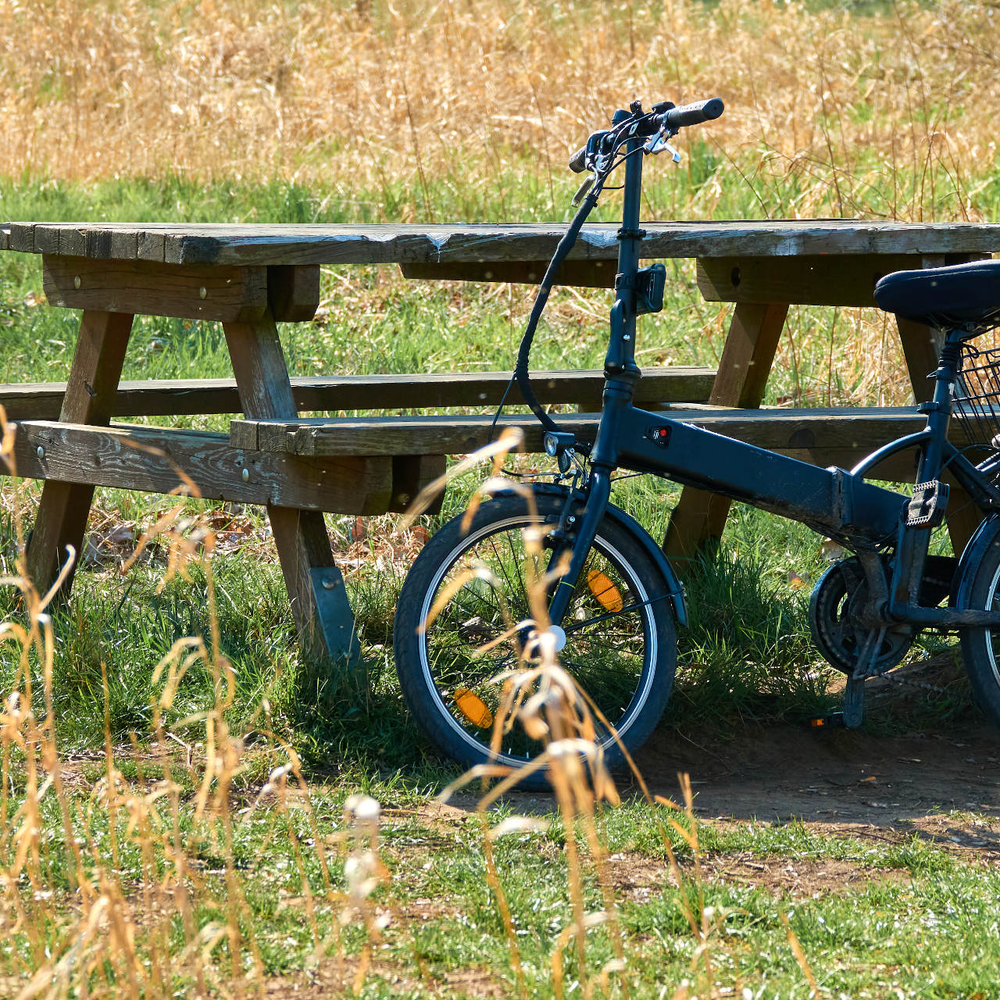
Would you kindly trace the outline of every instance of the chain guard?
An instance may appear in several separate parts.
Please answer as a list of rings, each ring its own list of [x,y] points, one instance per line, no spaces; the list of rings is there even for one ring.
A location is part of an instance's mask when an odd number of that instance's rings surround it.
[[[814,643],[827,661],[837,669],[849,675],[854,674],[860,652],[871,630],[860,622],[868,597],[868,585],[860,560],[855,556],[834,563],[820,578],[812,591],[809,610],[809,622]],[[895,623],[887,628],[874,664],[867,669],[881,675],[902,661],[919,631],[917,626],[904,623]],[[919,602],[925,606],[936,606],[948,596],[956,561],[948,557],[929,556],[926,561]]]

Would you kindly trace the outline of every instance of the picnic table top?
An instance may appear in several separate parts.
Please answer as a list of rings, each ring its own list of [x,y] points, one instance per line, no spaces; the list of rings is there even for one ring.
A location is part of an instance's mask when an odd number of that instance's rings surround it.
[[[49,223],[15,222],[0,226],[0,249],[104,260],[139,260],[176,264],[233,266],[438,263],[545,260],[550,258],[567,224],[326,224],[318,225],[118,223]],[[1000,250],[1000,223],[909,223],[836,219],[682,222],[643,222],[642,258],[736,257],[785,257],[807,255],[830,255],[988,253]],[[597,260],[614,259],[618,254],[617,223],[585,225],[570,257]]]

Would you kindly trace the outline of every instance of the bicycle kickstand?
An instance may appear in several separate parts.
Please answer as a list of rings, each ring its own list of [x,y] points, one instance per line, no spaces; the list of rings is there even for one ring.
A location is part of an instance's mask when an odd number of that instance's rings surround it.
[[[861,725],[864,715],[864,689],[866,680],[873,674],[867,664],[874,664],[875,658],[884,641],[885,627],[870,632],[864,643],[853,671],[847,678],[844,694],[843,710],[811,720],[812,727],[857,728]]]

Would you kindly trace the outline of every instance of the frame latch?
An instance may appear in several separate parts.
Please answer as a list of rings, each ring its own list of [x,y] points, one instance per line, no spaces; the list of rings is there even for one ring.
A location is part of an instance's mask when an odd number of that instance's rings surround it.
[[[632,280],[622,274],[616,275],[615,291],[631,286],[635,293],[635,316],[662,311],[663,305],[666,274],[665,264],[658,263],[637,270]]]

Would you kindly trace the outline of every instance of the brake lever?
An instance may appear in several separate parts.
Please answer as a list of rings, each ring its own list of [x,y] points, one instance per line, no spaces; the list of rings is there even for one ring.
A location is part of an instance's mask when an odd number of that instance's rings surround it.
[[[596,177],[596,173],[587,176],[581,184],[574,196],[572,200],[572,205],[577,206],[584,198],[592,186]]]
[[[673,136],[665,131],[661,131],[656,135],[651,137],[645,144],[645,152],[649,154],[655,155],[665,151],[671,153],[671,158],[674,163],[680,163],[682,159],[682,154],[668,141]]]

